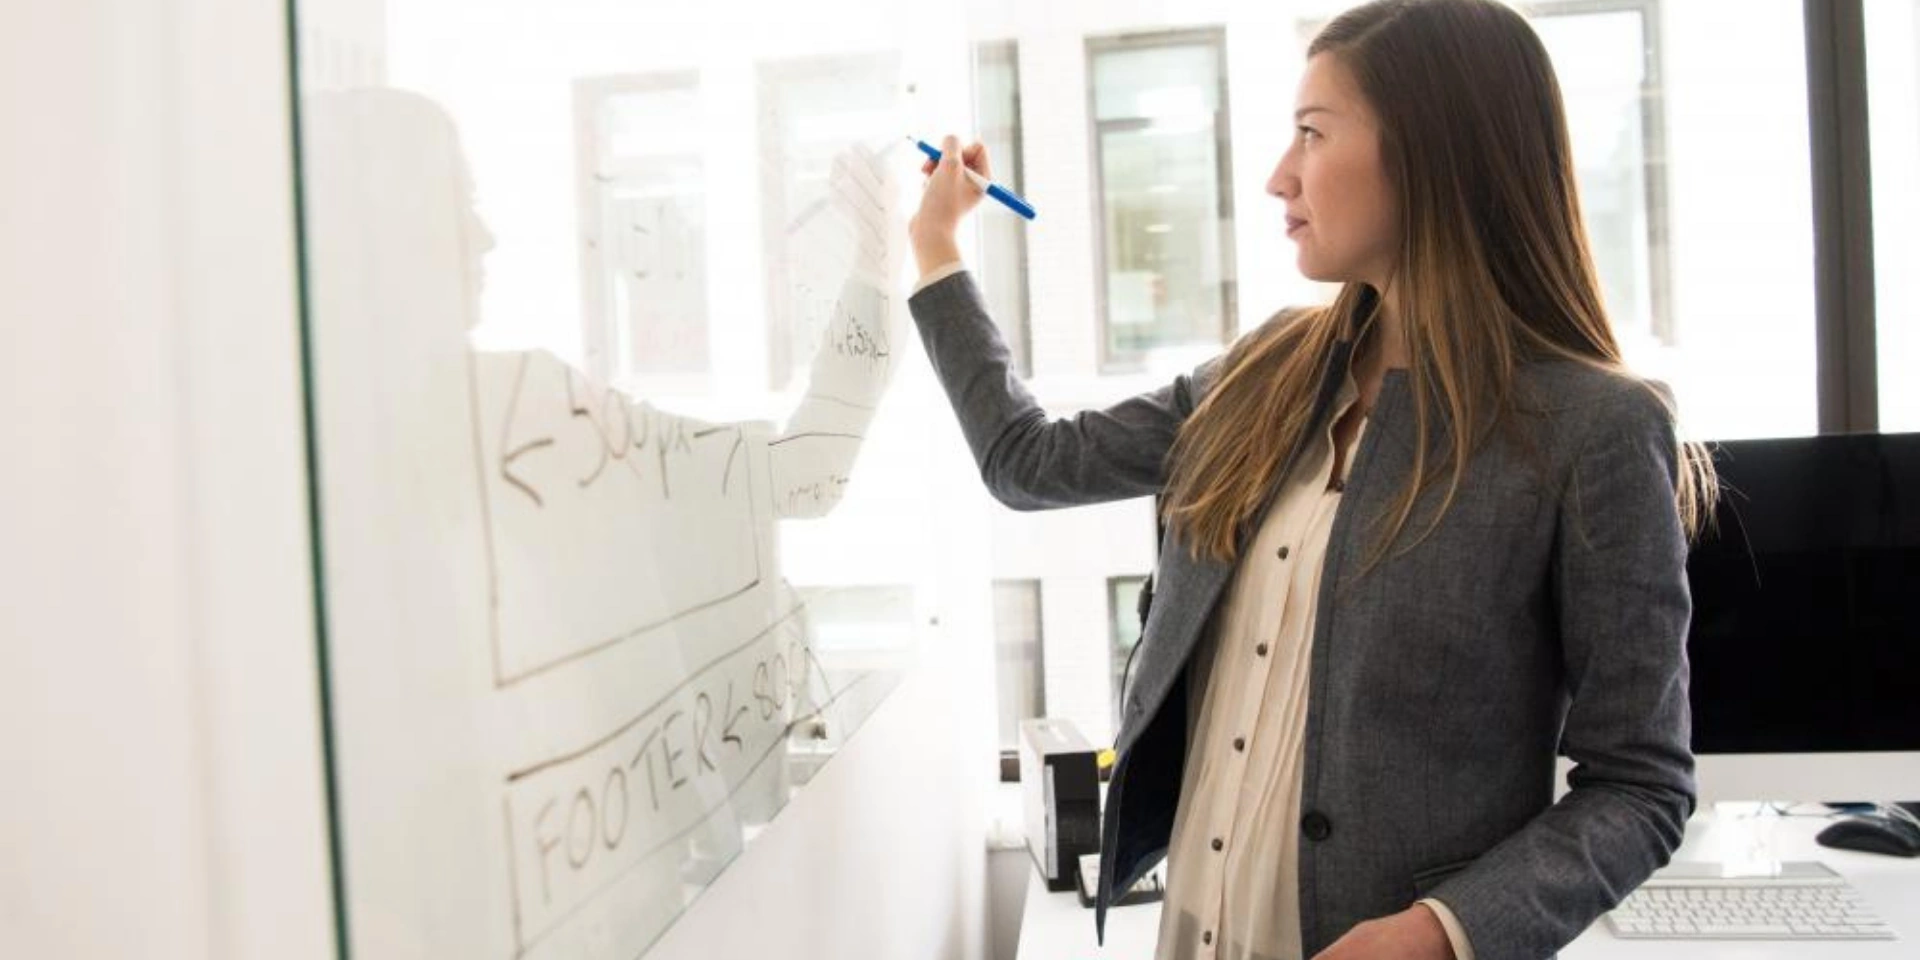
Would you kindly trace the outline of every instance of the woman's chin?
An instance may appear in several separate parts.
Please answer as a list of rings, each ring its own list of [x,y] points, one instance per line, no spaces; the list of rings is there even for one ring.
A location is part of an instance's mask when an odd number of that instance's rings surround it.
[[[1345,283],[1354,279],[1350,272],[1327,264],[1312,256],[1303,248],[1296,258],[1297,271],[1306,279],[1320,283]]]
[[[1317,263],[1303,252],[1297,259],[1297,267],[1300,274],[1308,280],[1324,283],[1336,281],[1336,276],[1322,265]]]

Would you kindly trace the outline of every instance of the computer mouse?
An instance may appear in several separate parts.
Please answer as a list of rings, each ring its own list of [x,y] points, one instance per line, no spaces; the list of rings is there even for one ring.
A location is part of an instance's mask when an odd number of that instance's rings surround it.
[[[1864,814],[1843,817],[1822,830],[1816,837],[1817,842],[1827,847],[1907,857],[1920,856],[1920,827],[1903,819],[1877,814]]]

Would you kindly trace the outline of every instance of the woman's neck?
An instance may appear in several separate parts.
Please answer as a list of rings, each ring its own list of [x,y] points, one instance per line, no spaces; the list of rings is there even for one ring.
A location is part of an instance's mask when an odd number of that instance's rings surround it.
[[[1384,375],[1385,369],[1409,367],[1410,359],[1403,334],[1400,312],[1391,296],[1381,293],[1373,323],[1354,360],[1355,375],[1367,379]]]

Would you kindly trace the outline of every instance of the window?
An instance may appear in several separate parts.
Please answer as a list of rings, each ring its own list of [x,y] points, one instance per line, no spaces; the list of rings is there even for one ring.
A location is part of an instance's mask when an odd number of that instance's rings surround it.
[[[1674,387],[1685,434],[1702,440],[1818,433],[1813,213],[1809,149],[1807,47],[1803,4],[1794,0],[1755,0],[1740,7],[1738,43],[1728,43],[1729,20],[1722,6],[1690,0],[1546,0],[1525,7],[1563,87],[1583,209],[1613,328],[1630,368]],[[1311,38],[1326,18],[1303,22],[1302,38]],[[1337,4],[1316,5],[1318,14],[1337,12]]]
[[[1013,354],[1017,371],[1023,376],[1032,376],[1031,339],[1028,327],[1029,301],[1027,270],[1026,223],[1016,217],[991,215],[978,218],[981,240],[979,279],[990,313],[999,326]],[[1009,41],[978,44],[975,55],[975,88],[979,135],[988,150],[995,178],[1020,195],[1026,190],[1022,175],[1022,132],[1020,116],[1020,84],[1016,43]]]
[[[1585,1],[1534,5],[1532,23],[1552,59],[1567,109],[1581,202],[1607,308],[1616,331],[1630,330],[1667,346],[1674,342],[1669,275],[1667,213],[1658,35],[1651,0]]]
[[[1108,604],[1111,645],[1112,679],[1110,700],[1115,732],[1121,727],[1124,686],[1127,681],[1127,664],[1140,639],[1142,626],[1138,612],[1139,600],[1146,578],[1142,576],[1127,576],[1108,579]]]
[[[579,199],[585,235],[583,257],[585,339],[596,372],[635,392],[684,392],[702,388],[710,366],[705,261],[705,204],[698,77],[691,72],[647,76],[585,79],[575,83],[575,107],[580,145]]]
[[[1204,30],[1088,40],[1100,287],[1100,359],[1103,372],[1139,371],[1154,350],[1224,343],[1236,312],[1224,31]]]
[[[1564,87],[1583,205],[1615,332],[1629,367],[1674,386],[1685,434],[1703,440],[1818,433],[1815,261],[1808,116],[1807,47],[1803,4],[1790,0],[1757,0],[1741,7],[1738,43],[1727,43],[1728,18],[1719,6],[1681,0],[1566,0],[1535,5],[1530,12]]]
[[[1864,4],[1871,168],[1872,207],[1879,400],[1879,429],[1883,432],[1920,432],[1920,381],[1912,376],[1911,359],[1920,356],[1920,284],[1910,267],[1920,261],[1920,181],[1913,172],[1920,169],[1920,4],[1912,0],[1867,0]]]
[[[1003,754],[1019,750],[1019,721],[1044,716],[1046,710],[1042,634],[1040,580],[997,580],[993,586],[995,633],[997,655],[996,678],[999,724],[999,743]]]
[[[1737,43],[1728,42],[1729,19],[1723,6],[1685,0],[1647,5],[1641,22],[1660,48],[1653,80],[1661,129],[1647,141],[1649,176],[1662,181],[1666,219],[1672,321],[1664,333],[1616,320],[1615,329],[1629,366],[1674,386],[1684,433],[1700,439],[1811,435],[1819,431],[1814,222],[1808,104],[1807,42],[1804,5],[1796,0],[1753,0],[1740,8]],[[1589,153],[1579,139],[1606,128],[1604,120],[1576,114],[1570,118],[1577,155]],[[1633,34],[1622,20],[1602,31],[1599,21],[1581,21],[1625,44]],[[1606,194],[1610,188],[1581,181],[1582,193]],[[1569,112],[1587,109],[1595,100],[1573,98]],[[1570,58],[1566,72],[1578,76],[1586,69]],[[1547,8],[1567,11],[1594,9],[1569,3]],[[1553,16],[1543,16],[1543,32],[1556,30]]]

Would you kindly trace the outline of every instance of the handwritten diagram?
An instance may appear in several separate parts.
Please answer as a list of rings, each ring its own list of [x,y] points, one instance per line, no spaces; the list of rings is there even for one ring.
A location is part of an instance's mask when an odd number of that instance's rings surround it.
[[[837,658],[820,637],[867,630],[908,638],[911,601],[821,629],[809,604],[834,594],[789,585],[779,541],[786,522],[824,519],[863,481],[857,464],[893,372],[896,299],[890,288],[890,182],[879,157],[853,146],[833,156],[820,210],[792,233],[805,254],[794,261],[781,306],[811,316],[792,391],[767,420],[703,422],[604,386],[546,350],[472,350],[482,296],[484,240],[453,122],[440,106],[418,95],[359,90],[303,101],[315,370],[332,728],[341,761],[340,824],[356,953],[510,958],[638,957],[877,704],[894,679],[871,643]],[[695,350],[671,291],[697,283],[703,266],[687,254],[704,221],[636,202],[625,219],[641,227],[617,252],[656,340],[635,339],[636,350]]]
[[[473,367],[483,492],[489,537],[495,684],[505,687],[751,590],[761,581],[752,482],[742,456],[750,426],[711,427],[653,409],[592,383],[548,353],[474,353]]]
[[[720,633],[677,643],[679,683],[608,732],[507,772],[503,808],[519,956],[565,955],[613,917],[627,943],[654,936],[679,912],[687,871],[716,870],[740,851],[742,824],[759,810],[769,817],[791,788],[790,746],[869,676],[824,670],[813,647],[804,606],[768,564],[775,521],[827,516],[854,483],[856,460],[892,374],[891,295],[882,287],[885,253],[872,243],[844,246],[840,284],[825,301],[799,399],[783,424],[708,424],[671,414],[596,385],[546,354],[476,354],[473,363],[482,486],[489,519],[496,681],[503,689],[578,664],[624,643],[671,631],[686,618],[749,609],[771,597],[784,598],[770,624],[738,642]],[[879,158],[855,149],[836,162],[833,202],[802,232],[855,237],[852,218],[885,216],[884,208],[866,209],[885,188]]]
[[[634,876],[649,865],[665,870],[667,893],[677,894],[678,845],[709,826],[710,816],[776,758],[798,716],[816,714],[826,702],[795,610],[763,632],[697,666],[675,690],[599,740],[565,756],[508,774],[506,809],[514,870],[515,913],[522,949],[531,949],[585,905],[625,884],[643,889],[661,884],[663,877]]]

